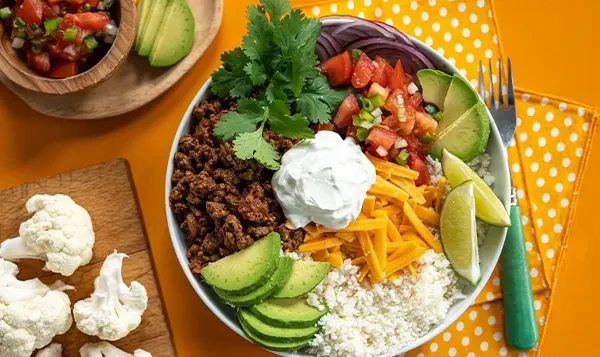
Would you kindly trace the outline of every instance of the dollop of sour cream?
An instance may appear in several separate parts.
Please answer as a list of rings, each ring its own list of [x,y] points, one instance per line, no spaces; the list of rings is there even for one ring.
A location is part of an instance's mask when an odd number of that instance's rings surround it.
[[[362,207],[367,192],[376,180],[375,168],[351,138],[344,140],[336,133],[331,131],[321,131],[316,134],[314,139],[308,139],[301,142],[292,148],[283,155],[281,167],[274,175],[272,179],[272,186],[286,217],[294,227],[299,228],[304,226],[312,221],[331,229],[340,229],[345,227],[352,221],[357,219]]]

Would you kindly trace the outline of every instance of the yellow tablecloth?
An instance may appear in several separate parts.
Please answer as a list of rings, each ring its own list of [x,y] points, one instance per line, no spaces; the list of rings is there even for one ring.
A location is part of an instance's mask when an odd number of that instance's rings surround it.
[[[239,338],[209,312],[190,288],[174,257],[166,229],[163,201],[164,171],[173,134],[187,106],[210,72],[219,65],[218,53],[239,44],[245,23],[243,7],[250,2],[226,0],[223,26],[214,43],[194,70],[166,95],[135,113],[110,120],[85,123],[51,119],[31,111],[4,87],[0,88],[0,186],[4,187],[117,157],[127,157],[131,162],[179,356],[265,356],[269,354]],[[600,269],[599,242],[585,236],[586,230],[593,234],[600,233],[600,226],[594,218],[594,199],[600,192],[594,181],[600,178],[600,172],[594,169],[600,162],[598,155],[592,157],[581,192],[590,193],[577,195],[593,136],[594,124],[593,111],[586,105],[520,90],[518,107],[521,120],[515,144],[509,149],[524,218],[539,322],[546,335],[540,348],[542,356],[582,355],[595,357],[599,352],[594,337],[600,337],[594,324],[600,316],[594,298],[600,290],[589,282],[596,278],[593,272]],[[509,0],[492,4],[488,1],[395,1],[391,0],[321,1],[304,0],[294,2],[309,13],[321,16],[333,11],[392,21],[396,26],[443,50],[446,57],[452,58],[471,80],[475,78],[477,60],[501,55],[500,44],[510,49],[518,83],[537,90],[546,90],[600,103],[595,84],[600,76],[592,70],[600,41],[592,36],[581,36],[575,28],[587,29],[592,34],[595,5],[572,2],[572,8],[553,0],[538,5]],[[410,356],[475,356],[520,355],[504,349],[498,279],[493,278],[478,300],[481,304],[472,308],[451,328]],[[569,254],[562,249],[569,235]],[[573,208],[581,195],[577,213]],[[548,315],[550,297],[554,303]],[[546,39],[542,31],[552,31]],[[555,275],[562,277],[553,285]],[[519,30],[513,30],[515,18]],[[568,224],[573,216],[576,224]]]

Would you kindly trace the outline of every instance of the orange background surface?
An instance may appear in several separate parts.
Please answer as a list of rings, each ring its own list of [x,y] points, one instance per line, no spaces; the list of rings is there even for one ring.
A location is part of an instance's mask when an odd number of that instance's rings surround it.
[[[166,225],[164,202],[164,179],[169,150],[178,124],[188,105],[211,71],[219,65],[219,53],[240,43],[245,21],[243,8],[250,0],[225,0],[222,27],[214,42],[193,70],[166,94],[146,107],[127,115],[103,121],[81,122],[54,119],[35,113],[4,87],[0,85],[0,187],[6,187],[65,171],[120,157],[130,160],[140,200],[179,356],[269,356],[266,352],[240,338],[214,317],[192,290],[180,268],[172,248]],[[600,39],[597,28],[600,2],[580,0],[561,1],[557,0],[496,0],[496,16],[504,52],[511,55],[518,87],[564,97],[600,108],[600,72],[596,68],[600,52]],[[596,136],[595,143],[581,189],[566,259],[561,268],[558,285],[554,293],[553,313],[547,327],[545,343],[541,352],[542,357],[567,356],[600,356],[600,308],[598,301],[600,290],[596,274],[600,269],[600,223],[597,217],[597,198],[600,194],[600,137]]]

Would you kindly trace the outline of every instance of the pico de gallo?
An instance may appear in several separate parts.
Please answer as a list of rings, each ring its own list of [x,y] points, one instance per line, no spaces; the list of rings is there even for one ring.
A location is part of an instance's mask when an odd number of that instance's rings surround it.
[[[425,103],[417,85],[409,74],[405,72],[399,59],[393,66],[380,56],[371,59],[361,51],[356,49],[351,51],[346,51],[321,63],[320,69],[327,76],[332,87],[351,86],[356,90],[345,98],[332,121],[338,130],[345,130],[346,135],[354,138],[370,154],[405,165],[420,173],[416,185],[429,184],[430,176],[424,159],[436,140],[436,132],[441,113],[435,105]]]
[[[115,39],[118,31],[117,25],[111,17],[110,8],[115,0],[0,0],[0,16],[5,28],[5,33],[10,36],[12,46],[26,62],[29,68],[39,74],[53,78],[68,78],[83,72],[95,65],[106,53]]]

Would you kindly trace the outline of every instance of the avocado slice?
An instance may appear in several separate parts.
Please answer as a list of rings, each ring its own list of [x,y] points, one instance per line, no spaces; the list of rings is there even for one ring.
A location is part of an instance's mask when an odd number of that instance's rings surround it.
[[[311,339],[315,334],[319,332],[320,328],[315,326],[300,328],[294,328],[278,327],[267,324],[262,321],[246,309],[241,309],[238,313],[238,317],[241,323],[254,335],[263,340],[279,342],[286,342],[305,341]]]
[[[444,108],[444,101],[453,77],[441,71],[433,69],[422,69],[417,72],[417,76],[422,88],[423,99],[425,102],[435,104],[442,112]]]
[[[459,158],[463,161],[470,161],[485,151],[488,141],[490,133],[490,123],[486,108],[484,103],[480,102],[475,105],[459,118],[440,132],[438,132],[438,139],[429,154],[441,160],[441,153],[444,148]]]
[[[266,348],[270,350],[279,351],[291,351],[296,350],[304,346],[310,342],[313,337],[305,340],[292,342],[279,342],[268,340],[263,339],[256,335],[243,323],[241,323],[241,327],[250,340],[257,344]]]
[[[147,56],[149,55],[162,22],[163,16],[168,5],[171,0],[153,0],[149,7],[146,22],[142,29],[141,38],[137,41],[135,49],[138,54],[142,56]]]
[[[219,289],[215,288],[215,292],[223,299],[235,306],[244,307],[256,304],[261,302],[268,297],[281,288],[288,278],[290,274],[294,261],[291,257],[281,256],[278,260],[277,268],[266,283],[255,290],[245,295],[235,295]]]
[[[271,297],[278,298],[293,298],[305,295],[306,294],[311,291],[319,284],[329,271],[330,262],[312,262],[299,260],[294,262],[290,276],[282,288],[274,293]]]
[[[293,328],[298,328],[314,326],[317,321],[328,312],[327,308],[323,311],[309,305],[304,298],[298,298],[294,299],[269,299],[259,304],[251,306],[250,309],[261,321],[273,326]]]
[[[153,44],[149,57],[149,61],[152,66],[159,67],[164,67],[173,65],[183,58],[191,51],[195,35],[195,21],[191,10],[186,0],[171,0],[168,6],[161,24],[161,28]]]
[[[479,98],[473,87],[464,79],[458,75],[454,75],[451,82],[446,96],[444,100],[443,109],[443,117],[439,122],[437,131],[440,132],[451,124],[476,104],[479,102]]]
[[[154,0],[140,0],[137,6],[137,15],[136,32],[136,36],[134,46],[137,46],[137,44],[140,40],[143,30],[146,26],[150,11]]]
[[[280,236],[276,233],[270,233],[270,234],[258,240],[248,247],[238,252],[223,258],[206,266],[201,270],[201,274],[209,284],[230,294],[244,295],[256,289],[265,283],[273,273],[276,268],[280,253]]]

